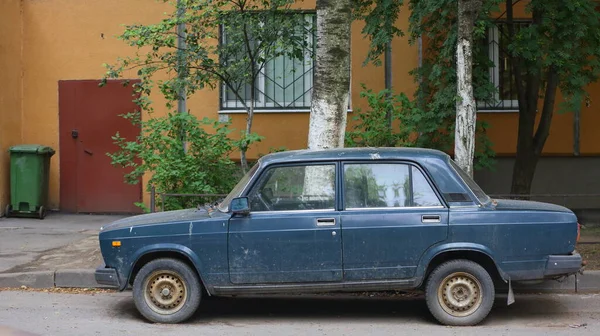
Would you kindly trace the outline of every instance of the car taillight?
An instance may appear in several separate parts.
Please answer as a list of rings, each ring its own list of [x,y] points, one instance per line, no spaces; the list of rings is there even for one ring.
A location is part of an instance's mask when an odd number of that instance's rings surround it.
[[[577,223],[577,237],[576,242],[579,242],[580,238],[581,230],[581,224]]]

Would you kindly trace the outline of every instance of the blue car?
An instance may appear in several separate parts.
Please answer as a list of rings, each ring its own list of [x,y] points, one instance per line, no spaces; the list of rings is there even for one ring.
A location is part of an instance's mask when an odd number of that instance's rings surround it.
[[[149,214],[119,220],[101,229],[99,240],[105,264],[95,272],[98,283],[124,289],[132,285],[135,305],[142,315],[152,322],[173,323],[184,321],[194,313],[205,296],[219,296],[352,291],[423,290],[430,313],[441,323],[448,325],[474,325],[485,319],[493,306],[497,285],[507,284],[512,298],[511,282],[559,278],[580,271],[583,259],[575,250],[579,229],[576,216],[568,208],[544,203],[510,200],[493,200],[443,152],[425,149],[392,148],[312,150],[290,151],[263,156],[218,206]]]

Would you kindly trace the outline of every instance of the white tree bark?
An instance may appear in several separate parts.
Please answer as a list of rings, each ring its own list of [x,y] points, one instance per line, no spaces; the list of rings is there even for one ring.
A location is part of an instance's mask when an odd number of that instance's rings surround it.
[[[312,150],[343,147],[347,117],[347,111],[349,99],[350,77],[350,39],[351,35],[350,28],[352,20],[351,15],[351,0],[317,0],[316,4],[317,14],[317,37],[315,69],[308,137],[308,148]]]
[[[456,56],[457,76],[457,91],[455,135],[455,162],[468,174],[473,177],[473,162],[475,150],[476,122],[476,105],[473,92],[472,74],[473,60],[472,53],[473,27],[481,9],[481,0],[458,0],[458,36]]]

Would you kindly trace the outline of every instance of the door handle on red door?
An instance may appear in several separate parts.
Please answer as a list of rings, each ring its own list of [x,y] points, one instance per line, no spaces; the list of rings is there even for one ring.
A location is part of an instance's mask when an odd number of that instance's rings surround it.
[[[316,220],[317,226],[335,226],[335,218],[319,218]]]
[[[84,149],[84,151],[86,154],[93,155],[93,152],[87,149]]]
[[[439,215],[422,215],[422,223],[440,223],[441,221],[441,216]]]

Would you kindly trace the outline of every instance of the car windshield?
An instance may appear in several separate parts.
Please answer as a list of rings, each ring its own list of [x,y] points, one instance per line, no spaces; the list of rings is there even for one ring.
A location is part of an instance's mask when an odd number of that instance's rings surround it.
[[[255,173],[258,169],[260,165],[260,161],[252,167],[242,178],[236,185],[223,201],[218,205],[218,210],[225,213],[229,211],[229,206],[232,199],[239,197],[241,193],[251,178]]]
[[[488,195],[480,188],[476,182],[457,165],[453,160],[449,160],[451,165],[479,200],[483,204],[487,203],[490,199]]]

